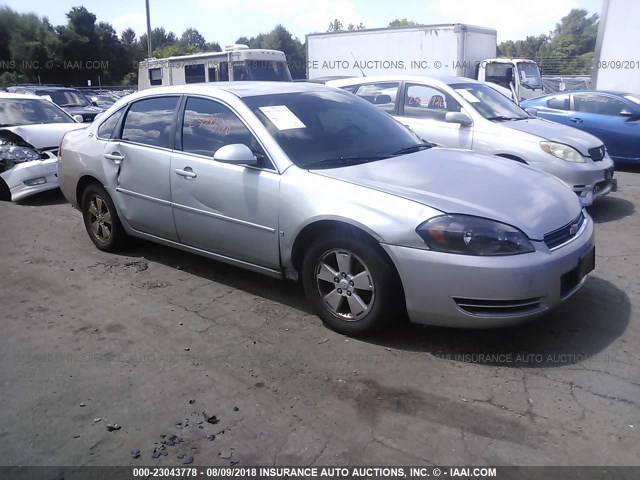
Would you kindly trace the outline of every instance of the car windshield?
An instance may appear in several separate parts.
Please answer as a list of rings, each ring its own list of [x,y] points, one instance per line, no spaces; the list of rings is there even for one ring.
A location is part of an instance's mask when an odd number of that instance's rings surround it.
[[[70,90],[44,90],[35,92],[38,95],[47,98],[49,98],[56,104],[61,107],[81,107],[90,106],[90,104],[86,97],[81,93]]]
[[[262,81],[292,81],[292,79],[286,63],[282,61],[249,61],[245,66],[251,80]]]
[[[538,88],[542,86],[542,81],[539,69],[536,63],[530,62],[518,62],[517,66],[521,81],[521,84],[526,87]]]
[[[63,111],[55,105],[46,100],[36,99],[0,99],[0,127],[37,124],[60,123],[74,123],[73,119]]]
[[[327,167],[372,161],[421,149],[427,147],[408,129],[388,115],[369,103],[347,92],[339,91],[318,91],[255,96],[243,99],[269,131],[294,164],[302,167],[319,166],[323,163]]]
[[[474,83],[453,84],[451,87],[463,97],[469,104],[473,108],[485,118],[489,120],[500,121],[517,120],[530,118],[526,112],[516,104],[506,97],[492,88],[486,85]]]

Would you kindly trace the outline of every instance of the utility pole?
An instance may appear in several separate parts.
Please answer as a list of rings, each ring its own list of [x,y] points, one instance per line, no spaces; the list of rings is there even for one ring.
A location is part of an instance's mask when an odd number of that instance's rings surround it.
[[[148,54],[148,58],[152,58],[152,51],[151,34],[151,30],[150,11],[149,0],[146,0],[146,9],[147,31],[147,40]]]

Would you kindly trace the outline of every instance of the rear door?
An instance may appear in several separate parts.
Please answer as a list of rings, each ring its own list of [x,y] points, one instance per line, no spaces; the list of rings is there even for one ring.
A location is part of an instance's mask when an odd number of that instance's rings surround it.
[[[179,135],[181,139],[172,157],[170,178],[173,203],[173,216],[180,240],[184,244],[203,249],[230,258],[276,270],[280,268],[278,228],[278,200],[280,176],[269,159],[261,143],[230,106],[210,98],[188,97],[180,120]],[[259,159],[258,167],[226,164],[213,160],[213,156],[220,147],[239,143],[248,146]]]
[[[103,152],[103,161],[105,165],[105,172],[112,172],[115,177],[115,190],[113,197],[119,212],[133,229],[170,240],[177,240],[171,205],[170,176],[171,157],[179,96],[144,98],[133,103],[125,115],[120,136],[107,144]]]

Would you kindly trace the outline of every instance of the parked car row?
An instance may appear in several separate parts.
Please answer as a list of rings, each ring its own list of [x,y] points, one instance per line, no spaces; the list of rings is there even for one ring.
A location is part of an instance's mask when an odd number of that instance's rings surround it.
[[[328,327],[352,335],[368,333],[405,316],[417,323],[476,328],[510,325],[535,318],[574,295],[595,263],[594,224],[583,207],[604,190],[613,188],[610,160],[597,138],[572,130],[564,137],[549,125],[468,82],[436,83],[387,79],[370,88],[370,78],[349,87],[356,93],[311,83],[243,82],[163,87],[134,94],[119,100],[86,129],[68,132],[62,140],[59,155],[60,188],[68,201],[81,210],[88,235],[99,250],[116,251],[132,235],[276,277],[301,280],[311,305]],[[493,141],[520,160],[484,154]],[[555,177],[526,164],[548,164]],[[444,145],[477,150],[436,147],[418,137]],[[411,119],[413,132],[401,125]],[[585,178],[580,191],[576,178]],[[597,148],[602,158],[593,159]]]
[[[85,96],[82,92],[73,88],[65,87],[34,85],[22,85],[16,86],[8,87],[7,91],[14,93],[20,93],[40,96],[49,100],[62,108],[81,122],[88,123],[92,122],[96,116],[104,110]]]

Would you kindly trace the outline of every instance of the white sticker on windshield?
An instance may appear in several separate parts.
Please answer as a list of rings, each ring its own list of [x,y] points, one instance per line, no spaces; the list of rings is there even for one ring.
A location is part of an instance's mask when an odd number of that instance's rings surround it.
[[[477,98],[477,97],[467,90],[465,89],[456,89],[456,93],[457,92],[466,100],[471,103],[477,103],[481,101]]]
[[[281,105],[283,106],[274,106],[260,107],[260,109],[278,130],[285,130],[302,128],[306,128],[306,126],[294,113],[289,110],[287,106]]]

